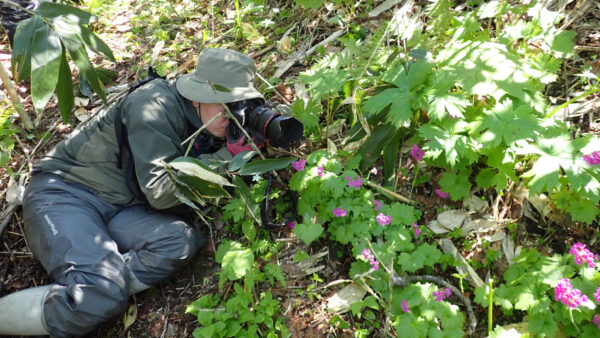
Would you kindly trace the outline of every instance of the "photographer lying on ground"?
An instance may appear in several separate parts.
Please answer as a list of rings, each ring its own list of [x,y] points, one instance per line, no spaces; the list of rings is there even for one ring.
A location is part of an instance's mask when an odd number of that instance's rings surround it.
[[[206,49],[201,52],[194,72],[169,81],[157,78],[143,85],[75,131],[35,165],[24,200],[25,235],[31,249],[53,280],[54,284],[18,291],[0,299],[0,334],[69,336],[85,334],[103,322],[125,311],[129,295],[146,289],[164,280],[190,260],[206,240],[187,220],[170,210],[180,204],[173,185],[161,164],[184,155],[186,147],[181,144],[205,123],[225,110],[221,102],[238,109],[248,102],[264,103],[263,97],[253,86],[256,68],[253,60],[241,53],[224,49]],[[192,156],[227,159],[244,150],[250,150],[245,138],[227,118],[218,117],[195,139]],[[227,87],[230,91],[214,91],[211,84]],[[269,121],[262,121],[265,128]]]

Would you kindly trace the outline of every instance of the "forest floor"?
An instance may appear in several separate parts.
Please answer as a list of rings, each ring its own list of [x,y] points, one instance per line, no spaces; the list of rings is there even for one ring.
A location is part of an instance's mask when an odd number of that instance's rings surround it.
[[[215,263],[212,246],[208,245],[187,267],[161,284],[130,298],[130,305],[135,311],[133,324],[126,328],[123,316],[118,317],[85,336],[92,337],[187,337],[198,325],[197,319],[184,311],[192,301],[206,294],[227,294],[229,288],[218,289],[219,264]],[[341,284],[323,288],[317,296],[300,295],[296,290],[315,284],[310,275],[302,275],[294,265],[284,263],[301,248],[312,254],[324,253],[319,274],[322,286],[340,279],[346,279],[350,262],[338,259],[334,253],[340,249],[323,242],[312,244],[309,250],[289,229],[271,233],[273,239],[284,243],[279,259],[288,278],[287,287],[270,290],[280,299],[286,324],[294,337],[353,336],[351,329],[336,329],[329,324],[331,314],[326,311],[328,298],[341,289]],[[516,191],[508,196],[500,197],[492,196],[487,207],[503,219],[513,220],[518,227],[511,232],[513,244],[525,247],[535,247],[543,253],[565,252],[572,243],[583,241],[589,244],[591,251],[600,252],[597,227],[582,227],[571,221],[569,217],[553,210],[543,210],[544,202],[530,201]],[[142,33],[136,41],[124,36],[130,31],[152,33],[152,23],[134,18],[142,13],[142,4],[131,0],[124,0],[113,3],[108,16],[100,20],[100,36],[112,49],[119,61],[117,65],[97,60],[116,73],[115,86],[133,82],[149,63],[148,57],[155,42],[144,41]],[[2,198],[0,221],[9,220],[0,234],[0,296],[26,288],[51,283],[45,271],[29,251],[23,232],[23,224],[20,208],[15,209]],[[576,44],[579,50],[579,59],[565,64],[559,83],[552,84],[548,92],[559,100],[583,65],[591,65],[596,74],[600,69],[600,5],[582,14],[567,27],[577,33]],[[72,131],[72,127],[59,121],[60,115],[54,101],[39,118],[38,131],[21,135],[22,146],[16,145],[10,164],[0,170],[0,190],[5,197],[10,172],[18,172],[28,161],[22,149],[34,149],[39,142],[44,131],[51,130],[50,134],[32,156],[32,160],[39,158]],[[214,11],[220,11],[222,18],[227,16],[225,8],[209,9],[207,4],[200,4],[196,9],[197,15],[182,23],[176,32],[204,39],[204,45],[216,44],[235,49],[237,41],[230,31],[213,31],[213,36],[205,40],[202,29],[214,24]],[[195,55],[203,44],[199,43],[175,52],[156,49],[155,58],[171,65],[167,70],[171,76],[192,69],[195,62]],[[458,208],[463,206],[434,196],[431,191],[417,189],[411,193],[423,215],[423,222],[427,224],[436,218],[441,207],[452,206]],[[256,48],[245,46],[249,55],[254,55],[260,72],[272,73],[275,65],[286,57],[276,51],[277,36],[271,44]],[[335,31],[335,27],[320,20],[317,13],[311,17],[302,14],[296,22],[293,14],[285,24],[298,24],[315,33],[314,45]],[[582,133],[599,133],[600,110],[596,108],[567,117]],[[294,100],[293,81],[296,74],[311,65],[307,63],[296,63],[281,77],[283,81],[276,90],[290,101]],[[489,267],[489,263],[481,247],[466,248],[459,240],[454,243],[464,257],[476,260]],[[0,60],[6,68],[10,68],[10,53],[7,38],[0,40]],[[83,115],[92,113],[99,104],[80,95],[82,102],[77,108]],[[33,112],[27,83],[18,85],[18,90],[28,111]],[[486,336],[487,312],[476,312],[480,328],[474,336]],[[214,243],[218,245],[219,239],[230,235],[220,222],[214,222]],[[508,264],[503,256],[493,262],[494,267],[499,274]],[[379,21],[389,18],[389,12],[363,23],[377,25]],[[398,193],[407,195],[410,188],[410,178],[404,178],[405,184]],[[494,322],[504,325],[502,314],[498,311]],[[488,269],[480,268],[476,271],[483,280]],[[74,113],[70,122],[74,127],[80,122]],[[280,10],[295,5],[282,2]],[[500,250],[500,241],[490,244]]]

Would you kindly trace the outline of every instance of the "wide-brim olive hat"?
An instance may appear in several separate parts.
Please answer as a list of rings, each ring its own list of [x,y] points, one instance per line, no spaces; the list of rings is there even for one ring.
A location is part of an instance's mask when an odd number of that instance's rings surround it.
[[[203,103],[226,103],[255,98],[264,98],[253,86],[256,69],[254,60],[243,54],[232,50],[216,48],[208,48],[200,52],[194,72],[179,77],[176,83],[176,87],[179,93],[184,97],[192,101]],[[222,90],[222,87],[226,87],[229,91]]]

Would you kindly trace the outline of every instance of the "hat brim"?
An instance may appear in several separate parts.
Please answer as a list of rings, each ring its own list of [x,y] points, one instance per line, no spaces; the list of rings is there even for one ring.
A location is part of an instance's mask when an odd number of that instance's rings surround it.
[[[264,99],[263,95],[254,88],[250,86],[246,87],[239,87],[227,88],[231,91],[222,91],[217,89],[220,85],[216,83],[212,85],[217,86],[214,90],[208,82],[200,81],[196,80],[193,76],[193,74],[187,74],[179,77],[176,82],[176,87],[179,93],[184,97],[189,100],[202,103],[227,103],[256,98],[260,98]]]

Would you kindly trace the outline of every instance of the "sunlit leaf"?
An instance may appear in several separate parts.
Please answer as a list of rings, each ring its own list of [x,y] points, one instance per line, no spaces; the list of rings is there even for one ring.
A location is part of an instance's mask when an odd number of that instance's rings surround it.
[[[54,93],[59,77],[59,72],[61,61],[62,51],[63,51],[60,40],[57,33],[48,25],[43,25],[35,31],[33,37],[33,48],[31,58],[31,94],[33,103],[36,110],[41,111],[45,106]]]

